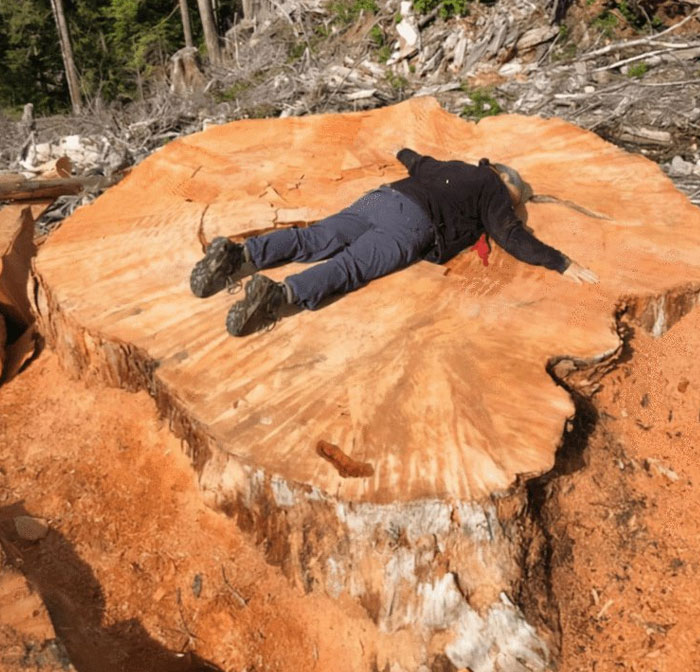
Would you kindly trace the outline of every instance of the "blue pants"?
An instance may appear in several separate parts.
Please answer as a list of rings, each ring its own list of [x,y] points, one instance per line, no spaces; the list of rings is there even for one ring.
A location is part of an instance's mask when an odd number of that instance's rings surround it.
[[[328,296],[352,291],[379,277],[405,267],[418,260],[434,241],[434,232],[428,214],[408,197],[388,187],[384,186],[365,195],[344,210],[305,228],[291,228],[248,239],[246,244],[251,260],[259,270],[288,261],[312,262],[327,259],[325,262],[286,278],[285,282],[293,292],[295,303],[309,309],[315,309]]]

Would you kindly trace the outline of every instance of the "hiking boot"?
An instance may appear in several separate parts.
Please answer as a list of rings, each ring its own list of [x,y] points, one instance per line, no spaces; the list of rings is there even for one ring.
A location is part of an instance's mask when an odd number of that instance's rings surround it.
[[[226,327],[229,334],[233,336],[242,336],[265,328],[274,325],[281,315],[281,309],[287,304],[286,293],[283,284],[275,282],[263,275],[255,274],[245,287],[245,298],[232,306],[228,313],[226,320]]]
[[[194,267],[190,276],[190,287],[194,295],[200,298],[206,298],[225,288],[232,283],[232,277],[241,267],[244,261],[244,250],[243,245],[235,243],[224,237],[215,237],[207,248],[205,255]]]

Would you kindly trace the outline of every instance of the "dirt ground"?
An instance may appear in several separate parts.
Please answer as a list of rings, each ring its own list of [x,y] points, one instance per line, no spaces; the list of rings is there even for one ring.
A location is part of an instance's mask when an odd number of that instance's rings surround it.
[[[145,393],[132,394],[114,389],[87,388],[83,383],[66,380],[53,353],[45,352],[25,371],[0,390],[0,534],[6,554],[38,589],[53,616],[54,627],[77,671],[138,671],[161,672],[216,669],[233,670],[368,670],[377,654],[377,633],[360,606],[302,594],[294,589],[276,568],[266,565],[262,553],[238,532],[231,520],[204,507],[180,443],[156,417],[154,406]],[[22,512],[47,519],[52,531],[40,543],[19,540],[11,519]],[[4,659],[0,631],[0,669],[22,669],[20,662]],[[177,654],[196,650],[197,657]]]
[[[657,340],[637,329],[626,360],[605,378],[595,400],[599,418],[583,456],[586,465],[558,481],[549,508],[554,538],[553,588],[561,606],[560,618],[563,634],[563,670],[676,672],[700,669],[700,592],[697,581],[700,564],[700,525],[696,513],[700,507],[700,465],[697,458],[700,438],[700,313],[697,307]]]
[[[52,352],[45,352],[22,373],[0,389],[0,537],[6,554],[42,596],[75,670],[176,672],[188,670],[383,670],[387,652],[394,655],[401,642],[383,637],[356,603],[304,595],[264,561],[262,553],[227,518],[204,507],[180,444],[158,418],[148,395],[90,386],[66,379]],[[695,309],[657,341],[638,329],[623,362],[605,378],[594,400],[597,419],[578,469],[553,481],[545,516],[553,542],[552,587],[559,603],[563,642],[562,672],[624,670],[666,672],[695,670],[700,659],[700,610],[697,587],[700,540],[695,512],[700,504],[700,468],[694,454],[700,435],[700,358],[700,310]],[[11,519],[20,512],[47,518],[52,531],[39,543],[19,540]],[[0,628],[0,670],[27,669],[4,654]]]

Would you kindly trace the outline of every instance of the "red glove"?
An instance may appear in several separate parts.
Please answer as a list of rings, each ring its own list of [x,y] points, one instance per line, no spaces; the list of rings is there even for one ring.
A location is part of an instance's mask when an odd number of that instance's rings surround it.
[[[490,251],[490,247],[488,241],[486,233],[483,233],[475,245],[470,248],[470,250],[476,250],[478,255],[482,261],[484,267],[488,266],[488,259]]]

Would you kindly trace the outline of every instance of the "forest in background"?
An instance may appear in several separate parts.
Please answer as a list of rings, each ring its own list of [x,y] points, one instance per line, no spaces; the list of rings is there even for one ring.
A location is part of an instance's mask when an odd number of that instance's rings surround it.
[[[332,0],[310,3],[309,8],[328,17],[323,26],[315,26],[310,34],[292,22],[283,2],[271,0],[44,0],[1,0],[0,10],[0,112],[18,119],[24,104],[31,102],[37,115],[99,110],[104,103],[141,101],[153,94],[154,87],[167,80],[169,58],[183,46],[195,46],[203,60],[215,65],[221,63],[223,38],[236,24],[259,16],[261,8],[274,18],[287,18],[299,40],[289,45],[289,60],[297,60],[307,47],[311,52],[332,32],[345,29],[362,16],[378,16],[366,37],[375,50],[375,61],[385,62],[390,55],[391,25],[400,19],[398,2],[383,3],[372,0]],[[612,35],[626,26],[634,32],[658,31],[665,27],[658,10],[675,5],[680,15],[696,4],[661,0],[547,0],[539,3],[548,12],[553,23],[560,23],[571,6],[588,6],[594,11],[592,24],[598,33]],[[413,9],[419,16],[444,18],[466,16],[478,6],[499,5],[498,0],[413,0]],[[568,28],[562,24],[558,39],[560,48],[566,40]]]
[[[7,114],[19,114],[24,103],[32,102],[37,113],[42,114],[63,112],[71,109],[71,94],[66,73],[65,46],[60,36],[59,17],[64,16],[77,78],[80,107],[112,101],[128,102],[148,95],[149,84],[165,72],[169,57],[187,43],[181,9],[186,8],[193,42],[203,56],[208,54],[200,12],[208,6],[218,35],[223,35],[241,15],[240,0],[200,0],[196,3],[177,0],[2,0],[0,7],[0,108]]]

